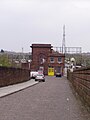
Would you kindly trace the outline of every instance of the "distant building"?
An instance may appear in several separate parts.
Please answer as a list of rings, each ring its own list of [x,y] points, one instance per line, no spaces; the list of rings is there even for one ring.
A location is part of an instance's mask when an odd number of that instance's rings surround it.
[[[56,51],[53,50],[51,44],[32,44],[32,46],[30,46],[32,49],[32,60],[30,68],[31,68],[31,72],[33,69],[33,71],[37,71],[42,69],[44,72],[44,74],[49,75],[55,75],[57,72],[62,74],[63,76],[64,69],[64,65],[65,55]]]

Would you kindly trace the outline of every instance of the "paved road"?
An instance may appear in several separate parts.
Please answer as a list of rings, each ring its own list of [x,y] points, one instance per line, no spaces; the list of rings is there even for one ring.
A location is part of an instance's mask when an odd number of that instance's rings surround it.
[[[46,76],[46,82],[41,82],[38,84],[34,86],[23,90],[5,97],[1,98],[0,99],[0,120],[90,120],[90,114],[84,109],[83,108],[80,101],[76,99],[72,92],[71,88],[70,88],[68,80],[67,81],[64,77],[62,78],[50,77]]]

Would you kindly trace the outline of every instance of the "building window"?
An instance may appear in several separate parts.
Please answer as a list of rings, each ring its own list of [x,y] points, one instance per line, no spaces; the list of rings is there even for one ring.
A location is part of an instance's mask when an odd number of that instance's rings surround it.
[[[54,57],[50,57],[50,63],[54,63]]]
[[[60,57],[58,57],[58,63],[61,63],[62,62],[62,58]]]
[[[40,64],[44,64],[46,60],[46,56],[44,54],[40,53],[39,56],[39,62]]]

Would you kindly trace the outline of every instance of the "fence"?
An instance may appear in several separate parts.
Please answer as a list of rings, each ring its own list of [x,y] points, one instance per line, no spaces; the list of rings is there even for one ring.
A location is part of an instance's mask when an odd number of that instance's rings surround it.
[[[18,83],[23,82],[29,80],[30,76],[29,70],[17,68],[12,68],[4,67],[0,67],[0,87],[6,86],[9,85]]]
[[[72,72],[71,73],[68,69],[67,75],[67,79],[70,80],[74,87],[76,91],[81,98],[85,103],[86,104],[90,107],[90,67],[88,68],[84,68],[75,70]]]

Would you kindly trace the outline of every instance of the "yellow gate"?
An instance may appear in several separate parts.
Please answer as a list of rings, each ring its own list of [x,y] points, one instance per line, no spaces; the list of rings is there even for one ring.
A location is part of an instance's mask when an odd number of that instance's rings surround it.
[[[50,76],[54,76],[54,68],[48,68],[48,75]]]

